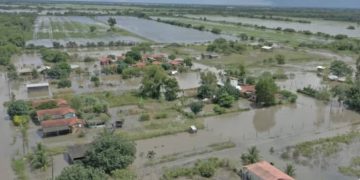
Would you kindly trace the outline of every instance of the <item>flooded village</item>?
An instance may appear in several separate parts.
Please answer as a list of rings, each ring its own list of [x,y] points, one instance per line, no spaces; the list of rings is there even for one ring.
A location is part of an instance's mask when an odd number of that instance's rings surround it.
[[[360,177],[360,81],[360,45],[359,20],[349,20],[359,12],[353,9],[350,14],[330,9],[325,13],[334,13],[334,19],[321,18],[323,11],[318,10],[308,17],[283,9],[274,9],[271,16],[265,9],[239,7],[227,8],[214,6],[181,6],[124,4],[50,3],[39,4],[35,3],[15,4],[0,4],[0,24],[10,24],[10,30],[0,27],[0,121],[0,153],[3,158],[0,162],[0,179],[42,180],[49,179],[65,180],[82,179],[156,180],[161,179],[241,179],[245,180],[296,179],[356,179]]]

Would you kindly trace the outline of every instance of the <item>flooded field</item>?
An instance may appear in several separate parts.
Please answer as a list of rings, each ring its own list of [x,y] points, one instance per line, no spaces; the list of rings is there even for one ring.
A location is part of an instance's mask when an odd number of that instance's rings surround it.
[[[133,17],[121,16],[117,16],[116,19],[118,23],[117,25],[122,28],[146,38],[147,38],[156,42],[163,43],[185,43],[208,42],[220,37],[209,32],[203,32],[191,29],[184,28],[170,25],[149,20]],[[95,18],[105,23],[109,17],[105,16],[100,16]]]
[[[286,28],[290,28],[294,29],[298,31],[306,31],[304,30],[310,31],[314,33],[321,32],[326,33],[332,35],[343,34],[347,35],[351,37],[355,37],[360,38],[360,27],[358,24],[349,22],[330,21],[322,20],[310,19],[311,24],[302,23],[294,22],[288,22],[282,21],[257,19],[255,18],[236,17],[212,16],[206,15],[207,20],[220,21],[224,21],[228,22],[248,24],[268,27],[269,28],[275,28],[280,27],[284,29]],[[197,18],[204,17],[198,15],[187,15],[187,17]],[[354,30],[350,30],[346,28],[351,25],[357,28]]]

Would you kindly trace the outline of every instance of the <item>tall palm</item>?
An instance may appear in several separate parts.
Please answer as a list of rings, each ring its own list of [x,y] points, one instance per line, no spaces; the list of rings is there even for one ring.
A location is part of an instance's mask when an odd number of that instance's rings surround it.
[[[292,177],[295,177],[296,174],[295,173],[296,169],[295,168],[292,164],[287,164],[285,169],[285,173]]]

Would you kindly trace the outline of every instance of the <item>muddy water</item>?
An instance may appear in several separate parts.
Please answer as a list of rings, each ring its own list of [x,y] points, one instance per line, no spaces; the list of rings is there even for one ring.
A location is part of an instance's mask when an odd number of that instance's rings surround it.
[[[198,72],[189,72],[185,73],[182,73],[175,76],[179,84],[180,89],[189,89],[196,88],[200,86],[200,73]]]
[[[35,68],[40,66],[44,64],[43,63],[41,58],[38,54],[32,53],[34,54],[26,54],[16,55],[12,57],[12,60],[19,71],[22,68]]]

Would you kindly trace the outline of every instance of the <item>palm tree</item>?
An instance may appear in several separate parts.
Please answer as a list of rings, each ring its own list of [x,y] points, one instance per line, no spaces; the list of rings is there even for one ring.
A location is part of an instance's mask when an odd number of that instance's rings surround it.
[[[259,151],[256,147],[257,146],[251,146],[253,147],[249,148],[247,153],[241,155],[241,159],[243,163],[243,165],[246,165],[255,163],[261,160],[260,156]]]
[[[49,158],[46,151],[45,146],[40,143],[38,143],[35,150],[34,151],[31,158],[31,163],[30,161],[31,166],[35,169],[41,169],[45,170],[48,166],[49,164]]]
[[[295,177],[295,171],[296,171],[295,167],[291,164],[287,164],[285,170],[284,170],[286,174],[287,174],[292,177]]]

